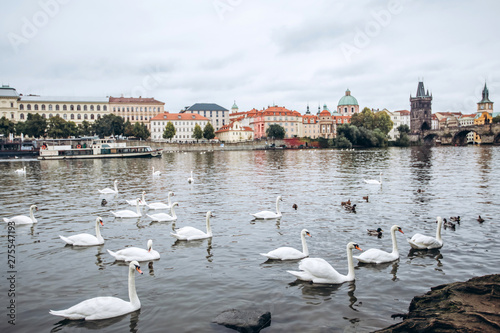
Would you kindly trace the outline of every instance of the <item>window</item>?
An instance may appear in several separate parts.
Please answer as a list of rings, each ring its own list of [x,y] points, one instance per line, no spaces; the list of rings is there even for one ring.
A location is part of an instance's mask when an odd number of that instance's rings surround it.
[[[345,114],[346,113],[348,112],[347,107],[344,108],[344,109]]]
[[[27,110],[31,110],[31,105],[29,104],[27,104]]]
[[[25,114],[21,113],[19,118],[22,120],[24,119],[24,115]]]
[[[56,105],[55,108],[56,111],[59,111],[60,110],[60,106],[58,105]]]
[[[66,120],[67,118],[67,114],[63,114],[63,119]]]
[[[67,111],[67,106],[65,105],[63,105],[63,111]]]
[[[103,111],[107,111],[107,107],[105,104],[103,107]]]
[[[19,108],[20,110],[24,110],[24,105],[22,104],[20,104]]]
[[[81,114],[77,114],[77,119],[80,120],[81,120]]]
[[[11,108],[15,107],[14,106],[14,103],[12,101],[10,104]]]
[[[48,110],[51,111],[53,110],[53,106],[51,104],[48,106]]]
[[[113,107],[113,112],[117,111],[116,110],[116,107]]]
[[[95,119],[94,118],[94,114],[91,114],[90,117],[91,120]]]
[[[70,110],[73,111],[75,110],[74,105],[70,105]]]
[[[354,107],[351,107],[351,113],[354,113]]]
[[[39,104],[35,104],[34,107],[35,112],[36,111],[39,110],[38,105]]]
[[[74,114],[71,114],[70,117],[71,120],[74,120],[75,119]]]
[[[84,119],[87,120],[88,118],[88,114],[84,114]]]
[[[97,105],[96,109],[97,107],[97,111],[100,111],[100,105]]]
[[[51,112],[49,115],[49,118],[52,118],[53,116]]]
[[[94,106],[92,105],[90,105],[90,111],[94,111]]]
[[[83,111],[87,111],[87,105],[84,105],[83,107]]]
[[[46,110],[46,108],[44,104],[41,105],[41,110],[44,111]]]
[[[81,106],[79,105],[77,105],[77,111],[81,111]]]

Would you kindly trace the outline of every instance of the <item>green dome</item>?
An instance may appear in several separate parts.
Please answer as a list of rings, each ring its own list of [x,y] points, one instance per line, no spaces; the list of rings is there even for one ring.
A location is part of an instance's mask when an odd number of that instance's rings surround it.
[[[346,95],[342,97],[339,101],[338,106],[351,105],[359,105],[357,99],[354,97],[350,95],[350,90],[348,89],[347,88]]]

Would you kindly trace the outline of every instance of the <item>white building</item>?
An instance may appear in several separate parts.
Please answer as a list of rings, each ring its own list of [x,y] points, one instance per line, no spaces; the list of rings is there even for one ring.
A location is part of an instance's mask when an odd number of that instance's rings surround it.
[[[163,133],[168,122],[172,122],[176,130],[176,133],[171,142],[195,142],[196,140],[193,136],[194,129],[197,123],[201,128],[203,130],[210,119],[209,119],[198,114],[176,113],[169,113],[165,112],[157,115],[150,120],[151,136],[152,140],[166,141],[163,137]]]
[[[392,112],[386,109],[382,110],[378,112],[384,112],[388,114],[393,123],[393,128],[389,131],[388,136],[390,141],[395,141],[399,136],[399,132],[397,128],[402,125],[407,125],[409,129],[410,127],[410,111],[406,110],[402,110],[392,111]]]
[[[238,121],[234,121],[229,124],[224,126],[219,130],[215,132],[216,135],[220,141],[225,142],[236,142],[249,141],[253,140],[253,130],[248,126],[244,126]]]
[[[219,130],[223,126],[229,123],[229,110],[226,109],[214,103],[197,103],[184,110],[180,112],[183,113],[198,114],[209,119],[210,120],[215,131]]]

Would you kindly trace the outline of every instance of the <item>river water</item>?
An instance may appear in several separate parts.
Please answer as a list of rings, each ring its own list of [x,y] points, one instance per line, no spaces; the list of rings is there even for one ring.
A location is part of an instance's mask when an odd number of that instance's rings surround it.
[[[0,332],[84,332],[97,329],[107,332],[233,332],[211,321],[221,312],[232,308],[271,311],[272,323],[261,332],[369,332],[398,322],[390,314],[406,312],[412,297],[426,293],[434,286],[500,272],[497,266],[500,242],[496,235],[500,197],[500,146],[470,147],[424,147],[377,149],[349,151],[327,150],[305,150],[166,153],[159,159],[133,159],[42,161],[21,159],[0,161],[0,204],[2,217],[29,213],[30,204],[38,205],[37,225],[16,227],[15,297],[8,297],[7,225],[1,226],[1,309]],[[313,285],[296,281],[286,270],[298,270],[298,261],[268,262],[260,254],[284,245],[301,249],[300,232],[305,227],[312,234],[307,240],[311,257],[322,257],[342,274],[347,274],[346,243],[356,241],[362,249],[379,248],[390,252],[392,248],[389,230],[394,223],[400,225],[406,235],[397,234],[401,260],[389,264],[360,266],[355,259],[356,281],[339,285]],[[49,314],[49,310],[65,309],[83,300],[98,296],[116,296],[128,301],[127,283],[128,267],[114,260],[105,249],[118,250],[128,246],[145,247],[148,239],[154,240],[153,248],[161,253],[161,260],[142,264],[143,275],[136,274],[136,287],[142,306],[140,311],[113,319],[94,322],[70,321]],[[178,222],[152,222],[145,216],[135,219],[115,219],[109,211],[132,208],[124,200],[138,198],[144,189],[147,202],[166,201],[168,190],[176,194]],[[454,230],[442,229],[444,246],[441,250],[412,252],[405,238],[417,232],[435,236],[437,216],[447,217],[461,215],[461,224]],[[96,216],[102,216],[105,245],[83,248],[67,247],[58,236],[86,232],[93,234]],[[169,234],[174,227],[191,226],[205,229],[205,213],[210,210],[216,216],[211,219],[213,239],[186,243],[177,241]],[[274,209],[277,195],[283,196],[281,220],[253,221],[250,213]],[[102,196],[96,190],[111,186],[115,179],[120,180],[118,196]],[[7,307],[13,298],[16,303],[15,326],[8,324]],[[340,203],[348,199],[357,204],[357,213],[347,212]],[[363,178],[377,179],[382,171],[383,186],[364,184]],[[366,228],[386,230],[381,238],[367,235]],[[27,176],[18,176],[13,170],[27,166]],[[164,173],[161,177],[152,177],[152,166]],[[194,184],[186,182],[192,169],[194,173]],[[486,220],[482,225],[476,221],[479,214]],[[103,197],[109,202],[101,207]]]

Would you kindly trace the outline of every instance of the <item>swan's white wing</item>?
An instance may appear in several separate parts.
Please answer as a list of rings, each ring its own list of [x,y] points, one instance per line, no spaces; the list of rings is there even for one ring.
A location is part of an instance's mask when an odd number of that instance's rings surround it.
[[[299,264],[299,269],[300,269],[308,274],[313,277],[312,280],[315,283],[342,283],[346,281],[346,276],[340,274],[325,260],[321,258],[306,258],[301,260]]]
[[[399,257],[399,253],[395,253],[395,254],[387,252],[382,250],[376,249],[370,249],[363,252],[358,256],[353,256],[361,262],[366,263],[373,263],[377,264],[386,262],[390,262],[398,259]]]
[[[134,261],[132,260],[140,261],[151,260],[152,258],[151,254],[145,249],[134,247],[130,247],[118,251],[116,252],[110,251],[109,249],[107,250],[116,260],[121,261]]]
[[[173,221],[177,219],[165,213],[158,213],[156,214],[150,214],[152,215],[146,214],[146,215],[154,221]]]
[[[171,233],[174,237],[180,240],[193,240],[197,239],[208,238],[209,236],[204,232],[196,228],[187,226],[189,227],[185,227],[178,229],[177,229],[175,233]]]
[[[302,252],[296,249],[289,247],[281,247],[267,253],[261,253],[261,255],[266,257],[270,259],[279,260],[288,260],[301,259],[306,257],[306,255]]]
[[[260,219],[268,219],[277,218],[282,216],[274,212],[268,211],[262,211],[254,214],[250,214],[253,215],[255,218]]]
[[[442,247],[442,242],[439,242],[436,238],[424,235],[417,233],[410,239],[408,241],[413,248],[418,249],[429,249],[438,248]]]
[[[104,243],[103,239],[99,240],[96,236],[90,234],[84,233],[83,234],[79,234],[67,237],[60,236],[60,238],[66,242],[67,243],[74,246],[88,246],[99,245]]]
[[[121,210],[116,212],[110,212],[116,217],[126,217],[139,217],[142,215],[136,214],[138,213],[130,210]]]
[[[139,309],[141,307],[134,308],[131,303],[115,297],[97,297],[83,301],[67,309],[58,311],[50,310],[49,313],[53,315],[59,316],[74,320],[78,320],[82,319],[89,320],[96,320],[117,317]]]
[[[98,190],[100,193],[105,194],[114,194],[118,192],[114,190],[109,188],[106,188],[102,190]]]
[[[4,221],[8,223],[9,222],[13,222],[16,224],[30,224],[35,223],[38,221],[35,219],[32,220],[30,217],[23,215],[18,215],[20,216],[15,216],[9,219],[4,218]]]
[[[166,204],[159,202],[153,202],[155,203],[147,204],[148,208],[153,209],[170,209],[171,207],[167,204]]]

